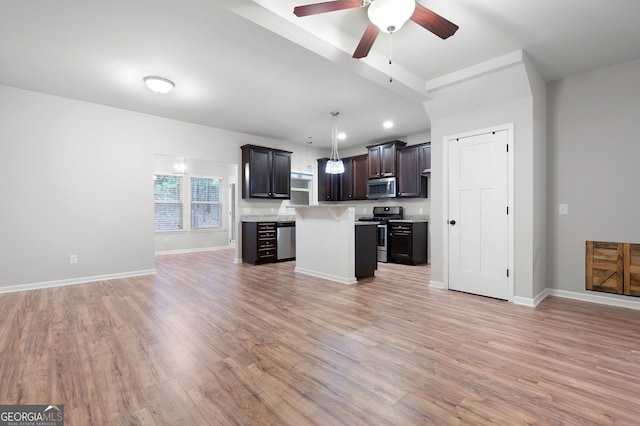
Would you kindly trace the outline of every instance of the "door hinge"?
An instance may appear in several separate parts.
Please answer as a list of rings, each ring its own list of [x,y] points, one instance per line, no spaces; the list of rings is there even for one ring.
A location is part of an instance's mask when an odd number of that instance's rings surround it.
[[[506,209],[506,213],[508,216],[509,212],[509,208],[507,205]]]
[[[510,145],[506,144],[506,152],[509,152],[509,146]]]
[[[507,269],[506,274],[507,277],[509,277],[509,269]]]

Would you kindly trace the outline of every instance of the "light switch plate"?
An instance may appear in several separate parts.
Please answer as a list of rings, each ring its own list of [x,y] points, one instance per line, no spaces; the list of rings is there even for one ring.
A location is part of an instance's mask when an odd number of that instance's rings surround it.
[[[569,212],[568,208],[568,204],[559,204],[559,214],[562,215],[568,215]]]

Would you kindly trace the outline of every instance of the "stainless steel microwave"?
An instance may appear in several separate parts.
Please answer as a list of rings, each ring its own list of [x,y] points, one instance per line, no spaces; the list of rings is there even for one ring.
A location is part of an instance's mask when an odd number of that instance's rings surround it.
[[[367,199],[396,198],[396,177],[388,177],[384,178],[371,179],[368,181],[367,192]]]

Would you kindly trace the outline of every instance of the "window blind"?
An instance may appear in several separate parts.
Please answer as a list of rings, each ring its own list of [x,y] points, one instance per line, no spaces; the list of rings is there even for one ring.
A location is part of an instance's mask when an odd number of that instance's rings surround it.
[[[191,225],[192,229],[214,228],[218,228],[222,226],[222,204],[220,198],[221,193],[220,188],[220,180],[216,178],[204,177],[191,177]]]
[[[183,229],[183,219],[182,180],[181,176],[156,174],[154,177],[154,198],[155,204],[154,208],[155,226],[155,231],[174,231]]]

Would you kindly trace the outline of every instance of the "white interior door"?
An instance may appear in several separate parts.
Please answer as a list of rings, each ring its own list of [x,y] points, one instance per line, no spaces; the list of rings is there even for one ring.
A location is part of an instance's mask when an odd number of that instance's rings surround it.
[[[448,226],[449,238],[449,289],[507,300],[509,296],[509,281],[507,276],[508,262],[508,156],[507,152],[508,134],[507,129],[463,138],[448,140],[448,146],[449,222]]]

